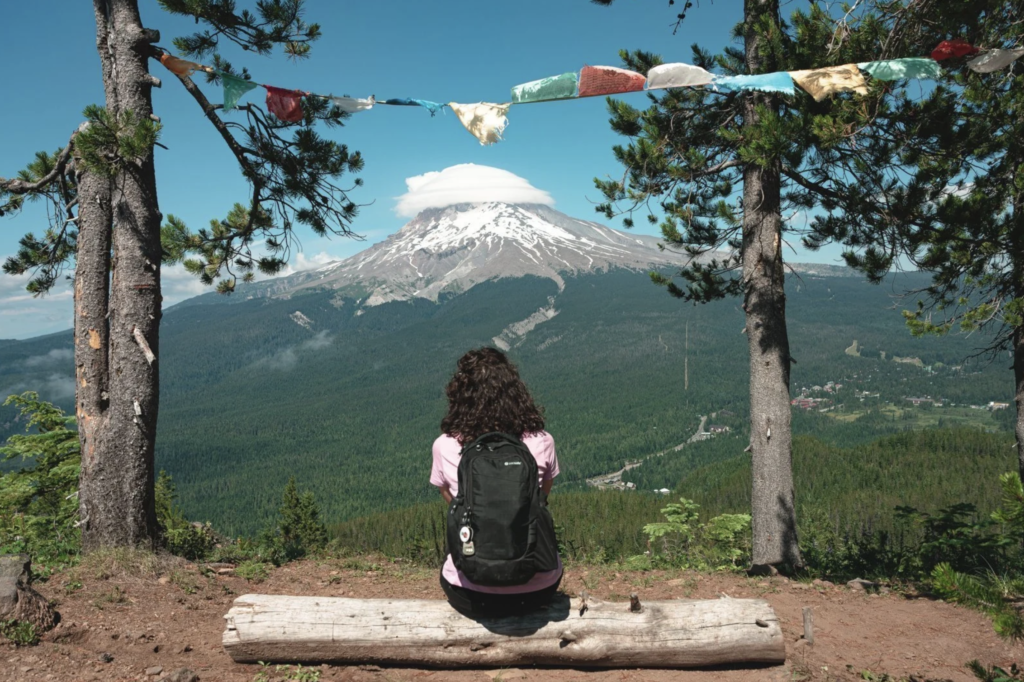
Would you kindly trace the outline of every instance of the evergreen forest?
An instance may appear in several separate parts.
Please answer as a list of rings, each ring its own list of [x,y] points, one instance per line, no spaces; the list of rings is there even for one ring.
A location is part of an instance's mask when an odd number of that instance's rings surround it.
[[[618,524],[633,538],[664,502],[652,489],[677,489],[712,511],[743,508],[747,375],[743,316],[734,300],[693,308],[656,293],[644,273],[617,271],[568,279],[561,293],[551,281],[534,278],[490,282],[437,302],[414,300],[363,308],[358,300],[325,290],[291,298],[204,295],[168,310],[163,321],[161,418],[156,465],[173,476],[184,513],[232,535],[253,535],[273,517],[289,477],[314,493],[329,524],[435,502],[440,497],[428,483],[431,445],[445,410],[443,390],[458,357],[469,348],[490,344],[494,335],[552,301],[558,314],[519,340],[511,354],[545,412],[549,431],[555,436],[561,468],[553,498],[594,505],[591,512],[566,514],[576,519]],[[978,337],[915,338],[907,334],[895,294],[917,285],[914,274],[874,287],[856,278],[805,273],[791,278],[789,313],[794,356],[793,395],[821,398],[813,409],[795,409],[797,480],[809,485],[807,462],[846,461],[843,454],[880,436],[942,425],[996,432],[1010,428],[1002,413],[972,408],[1010,399],[1011,389],[1003,358],[973,357]],[[0,386],[5,394],[31,389],[68,410],[72,403],[60,385],[72,382],[69,333],[0,344]],[[842,524],[872,523],[892,513],[879,506],[863,517],[855,500],[871,482],[867,475],[829,469],[829,491],[844,489],[829,509]],[[628,501],[593,494],[585,480],[667,450],[622,477],[639,488]],[[591,530],[573,542],[626,554],[637,540],[601,541],[615,530]],[[924,504],[927,478],[907,474],[905,499],[884,502]],[[674,451],[697,431],[701,417],[730,431]],[[0,412],[0,439],[23,430],[15,411]],[[976,473],[994,485],[994,472],[1012,469],[1008,461]],[[946,402],[913,406],[906,398],[923,396]],[[607,505],[623,505],[628,514],[610,514]],[[969,495],[950,495],[933,501],[974,499]],[[814,466],[813,481],[827,474]],[[940,470],[919,462],[930,475]]]

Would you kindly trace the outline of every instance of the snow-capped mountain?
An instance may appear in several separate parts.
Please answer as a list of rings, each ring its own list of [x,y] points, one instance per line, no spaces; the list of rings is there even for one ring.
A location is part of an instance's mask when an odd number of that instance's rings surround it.
[[[444,292],[461,292],[487,280],[532,275],[551,279],[564,287],[563,276],[623,267],[638,270],[682,262],[682,256],[658,249],[658,239],[650,236],[627,234],[596,223],[575,219],[541,204],[472,203],[424,210],[394,235],[352,257],[260,285],[262,295],[287,295],[307,288],[358,289],[365,293],[364,306],[417,297],[435,300]]]

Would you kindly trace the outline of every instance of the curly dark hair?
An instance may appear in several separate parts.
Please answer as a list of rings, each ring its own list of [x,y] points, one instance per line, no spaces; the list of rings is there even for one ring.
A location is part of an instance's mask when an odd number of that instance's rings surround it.
[[[483,347],[468,352],[459,359],[456,372],[445,389],[449,404],[448,414],[441,421],[442,432],[455,438],[463,445],[488,432],[502,432],[519,437],[543,431],[545,426],[542,411],[535,403],[516,368],[501,351],[490,347]]]

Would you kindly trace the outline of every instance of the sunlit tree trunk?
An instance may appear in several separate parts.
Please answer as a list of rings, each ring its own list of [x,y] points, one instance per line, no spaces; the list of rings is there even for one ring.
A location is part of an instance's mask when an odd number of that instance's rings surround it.
[[[745,310],[750,362],[750,448],[752,460],[752,571],[761,572],[772,566],[790,569],[801,564],[797,537],[793,487],[790,388],[790,355],[785,306],[785,275],[782,254],[782,233],[780,159],[773,159],[766,168],[750,163],[744,168],[742,254]],[[760,47],[761,36],[755,23],[760,17],[778,17],[778,0],[745,0],[745,53],[748,73],[763,73],[764,67]],[[753,129],[758,123],[757,105],[771,105],[772,95],[749,93],[744,96],[744,128]]]
[[[156,530],[153,493],[154,475],[153,458],[157,423],[159,384],[156,360],[161,306],[160,277],[160,223],[152,148],[138,158],[120,161],[111,189],[112,251],[109,303],[104,314],[109,329],[106,337],[97,341],[106,355],[106,399],[101,401],[102,411],[90,428],[91,441],[84,448],[80,490],[83,543],[85,551],[107,546],[152,546]],[[159,39],[157,33],[143,28],[136,0],[94,0],[98,49],[102,66],[107,112],[116,115],[131,111],[141,121],[152,115],[151,88],[160,83],[147,72],[151,44]],[[80,254],[76,275],[98,283],[105,261],[99,256],[83,263]],[[82,196],[83,202],[95,200],[95,196]],[[81,226],[86,232],[91,226],[86,220]]]

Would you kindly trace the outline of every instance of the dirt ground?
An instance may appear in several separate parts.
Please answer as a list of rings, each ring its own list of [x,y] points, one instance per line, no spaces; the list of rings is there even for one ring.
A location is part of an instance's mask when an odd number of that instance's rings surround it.
[[[779,616],[786,639],[787,662],[781,666],[758,669],[690,671],[623,669],[610,670],[522,669],[445,671],[367,666],[320,666],[320,679],[389,682],[421,680],[466,682],[559,680],[655,682],[701,680],[729,682],[765,680],[882,680],[885,673],[897,680],[975,680],[963,665],[971,659],[1007,667],[1012,662],[1024,663],[1024,644],[1012,644],[997,637],[989,620],[979,613],[916,595],[866,593],[828,584],[717,574],[617,571],[613,568],[568,567],[562,588],[574,596],[584,589],[599,599],[624,602],[633,591],[643,600],[683,598],[752,597],[767,599]],[[91,562],[35,586],[43,595],[56,601],[63,621],[34,648],[0,644],[0,680],[157,680],[183,666],[195,671],[203,682],[252,682],[256,680],[301,680],[297,670],[234,664],[221,648],[224,615],[237,595],[253,593],[389,598],[443,599],[434,571],[379,559],[355,558],[297,562],[271,571],[266,580],[254,585],[232,574],[221,575],[169,557],[125,569],[124,561]],[[806,605],[813,609],[815,644],[802,642],[802,608]]]

